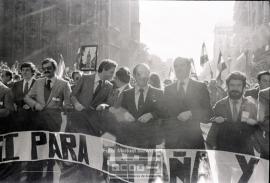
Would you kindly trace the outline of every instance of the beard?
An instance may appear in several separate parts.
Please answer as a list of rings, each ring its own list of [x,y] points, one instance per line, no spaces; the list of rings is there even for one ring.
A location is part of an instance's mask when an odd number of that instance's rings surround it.
[[[241,92],[234,90],[230,91],[229,92],[229,97],[233,100],[238,100],[242,97],[243,93],[243,91]]]

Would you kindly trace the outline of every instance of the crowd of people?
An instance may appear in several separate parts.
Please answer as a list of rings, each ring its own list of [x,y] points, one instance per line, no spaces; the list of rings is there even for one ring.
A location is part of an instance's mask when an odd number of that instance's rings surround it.
[[[70,121],[64,129],[66,132],[83,133],[100,137],[106,132],[112,134],[119,143],[130,146],[142,148],[193,149],[211,149],[255,155],[259,154],[262,158],[269,159],[269,105],[270,71],[263,71],[257,74],[258,83],[256,87],[246,90],[247,79],[244,73],[238,72],[231,72],[226,79],[226,90],[220,87],[215,80],[204,82],[191,78],[190,74],[191,68],[191,62],[188,58],[177,57],[173,62],[176,78],[175,82],[167,79],[163,83],[157,73],[152,73],[150,67],[144,63],[137,64],[132,71],[126,67],[119,67],[115,61],[107,59],[101,62],[96,73],[85,74],[80,71],[73,71],[70,78],[61,78],[56,75],[57,62],[51,58],[44,59],[41,64],[42,72],[37,72],[35,65],[30,62],[21,63],[19,74],[14,74],[6,67],[2,67],[1,71],[0,94],[0,120],[9,119],[23,120],[25,118],[31,119],[32,115],[39,113],[54,114],[64,111],[70,114]],[[30,119],[26,124],[11,123],[7,124],[1,123],[1,134],[12,131],[35,130],[60,131],[62,125],[61,120],[42,120],[34,125]],[[83,166],[79,164],[82,177],[86,177],[93,182],[100,182],[101,176],[96,172],[89,173],[89,170],[83,170]],[[200,125],[202,123],[212,124],[206,138],[204,138]],[[28,180],[38,180],[37,176],[28,178]]]

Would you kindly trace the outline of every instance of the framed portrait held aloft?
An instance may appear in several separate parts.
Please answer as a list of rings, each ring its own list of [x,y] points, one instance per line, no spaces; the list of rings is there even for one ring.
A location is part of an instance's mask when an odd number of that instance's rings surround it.
[[[82,71],[96,71],[97,65],[97,54],[98,46],[96,45],[83,45],[85,46],[81,46],[80,51],[79,65],[79,69]]]

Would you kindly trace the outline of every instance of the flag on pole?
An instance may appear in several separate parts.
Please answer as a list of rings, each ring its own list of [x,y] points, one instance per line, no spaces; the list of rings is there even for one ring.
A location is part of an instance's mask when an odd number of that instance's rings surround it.
[[[191,71],[191,77],[196,78],[194,79],[198,80],[198,76],[196,70],[193,58],[190,59],[192,64]]]
[[[63,77],[65,70],[65,64],[62,54],[60,54],[60,60],[56,71],[56,75],[61,78]]]
[[[209,61],[208,55],[206,49],[205,43],[203,41],[201,53],[200,62],[201,67],[203,67],[204,64]]]
[[[227,68],[227,66],[224,60],[222,54],[220,49],[220,51],[218,59],[217,66],[219,72],[217,77],[216,80],[220,82],[222,84],[223,82],[221,78],[221,75],[223,71]]]
[[[169,74],[168,73],[168,78],[173,81],[175,79],[175,75],[174,71],[172,67],[170,67]]]

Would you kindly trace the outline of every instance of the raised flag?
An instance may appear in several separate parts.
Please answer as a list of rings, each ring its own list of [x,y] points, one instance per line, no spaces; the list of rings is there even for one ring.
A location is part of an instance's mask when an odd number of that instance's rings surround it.
[[[227,68],[227,66],[223,58],[221,51],[220,51],[218,59],[217,67],[220,72],[221,72]]]
[[[227,68],[227,66],[224,60],[220,49],[219,57],[218,58],[217,67],[219,72],[217,77],[216,80],[222,84],[223,84],[223,82],[221,78],[221,75],[223,71]]]
[[[206,49],[205,43],[203,41],[202,47],[200,61],[200,65],[203,67],[204,64],[209,61],[208,55]]]
[[[61,78],[63,77],[65,70],[65,64],[62,54],[60,54],[60,60],[56,71],[56,75]]]

